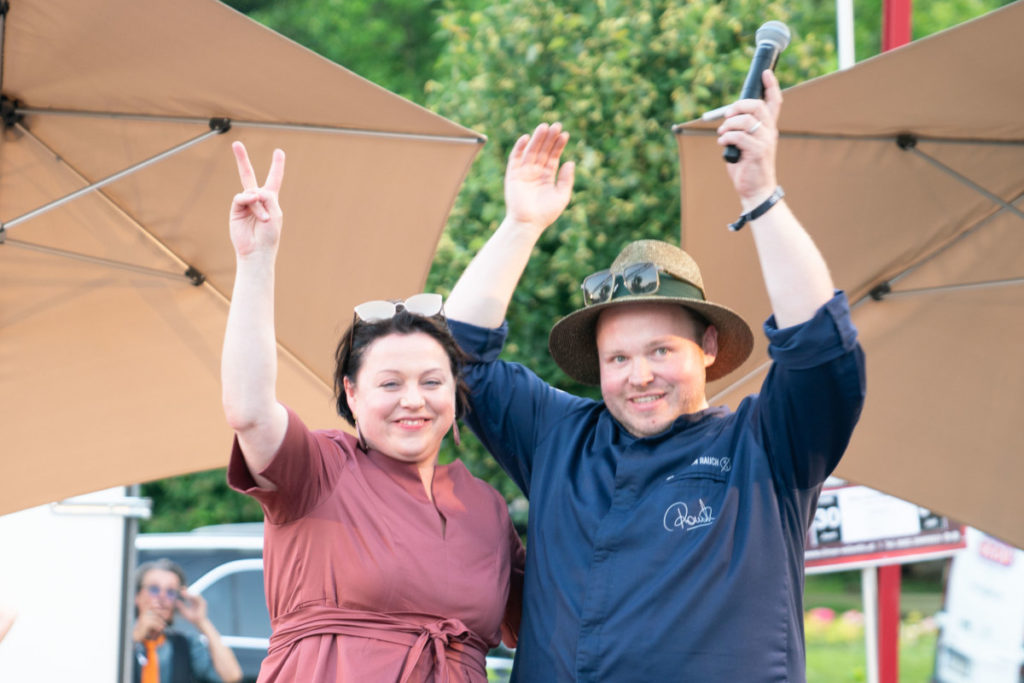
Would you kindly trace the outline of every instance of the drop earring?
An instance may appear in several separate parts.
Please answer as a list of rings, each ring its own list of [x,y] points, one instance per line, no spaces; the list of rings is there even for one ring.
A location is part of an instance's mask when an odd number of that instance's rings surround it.
[[[456,447],[461,446],[461,441],[458,423],[457,419],[453,421],[452,429],[453,441]]]

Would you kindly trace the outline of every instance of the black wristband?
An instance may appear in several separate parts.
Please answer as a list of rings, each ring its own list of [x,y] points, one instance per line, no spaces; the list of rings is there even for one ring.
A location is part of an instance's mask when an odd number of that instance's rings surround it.
[[[739,218],[728,226],[731,231],[738,231],[749,221],[757,219],[763,215],[785,196],[785,194],[781,186],[777,186],[775,190],[766,200],[750,211],[741,214]]]

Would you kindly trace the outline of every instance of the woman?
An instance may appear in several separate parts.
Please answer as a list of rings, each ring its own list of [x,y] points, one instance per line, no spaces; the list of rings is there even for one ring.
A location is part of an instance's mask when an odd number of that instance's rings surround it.
[[[243,189],[232,201],[229,232],[236,251],[237,269],[222,362],[223,405],[236,438],[228,471],[231,486],[259,500],[265,513],[265,566],[267,597],[273,633],[258,681],[424,681],[485,683],[485,654],[502,637],[512,646],[519,613],[506,609],[513,571],[520,577],[524,554],[500,494],[471,475],[461,462],[437,466],[440,443],[464,407],[458,375],[460,352],[448,333],[438,295],[416,295],[403,302],[372,301],[356,307],[353,325],[338,344],[335,380],[338,412],[356,427],[358,437],[339,430],[310,430],[275,398],[276,350],[273,317],[274,264],[283,220],[278,198],[284,171],[284,153],[276,149],[266,183],[259,188],[244,146],[233,144]]]

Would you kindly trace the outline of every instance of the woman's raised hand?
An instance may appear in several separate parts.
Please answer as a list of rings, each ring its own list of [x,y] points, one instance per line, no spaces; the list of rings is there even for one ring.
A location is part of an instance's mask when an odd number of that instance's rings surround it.
[[[263,250],[275,254],[279,242],[283,216],[279,201],[279,193],[284,176],[285,154],[281,149],[274,149],[271,165],[264,185],[260,188],[244,145],[236,141],[232,145],[243,190],[234,196],[231,207],[229,220],[231,240],[238,256],[246,256]]]
[[[575,163],[568,162],[559,167],[561,155],[569,139],[569,134],[562,131],[560,123],[538,125],[531,135],[523,135],[517,140],[509,157],[505,178],[505,190],[506,212],[509,219],[518,223],[531,224],[542,230],[555,221],[568,204],[572,191]]]

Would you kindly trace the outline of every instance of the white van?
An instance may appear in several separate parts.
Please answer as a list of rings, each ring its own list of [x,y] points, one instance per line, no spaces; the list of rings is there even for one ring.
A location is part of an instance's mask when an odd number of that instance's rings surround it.
[[[952,558],[942,611],[936,616],[940,629],[936,652],[934,682],[939,683],[1024,683],[1024,551],[1008,545],[975,529],[967,527],[967,547]]]

